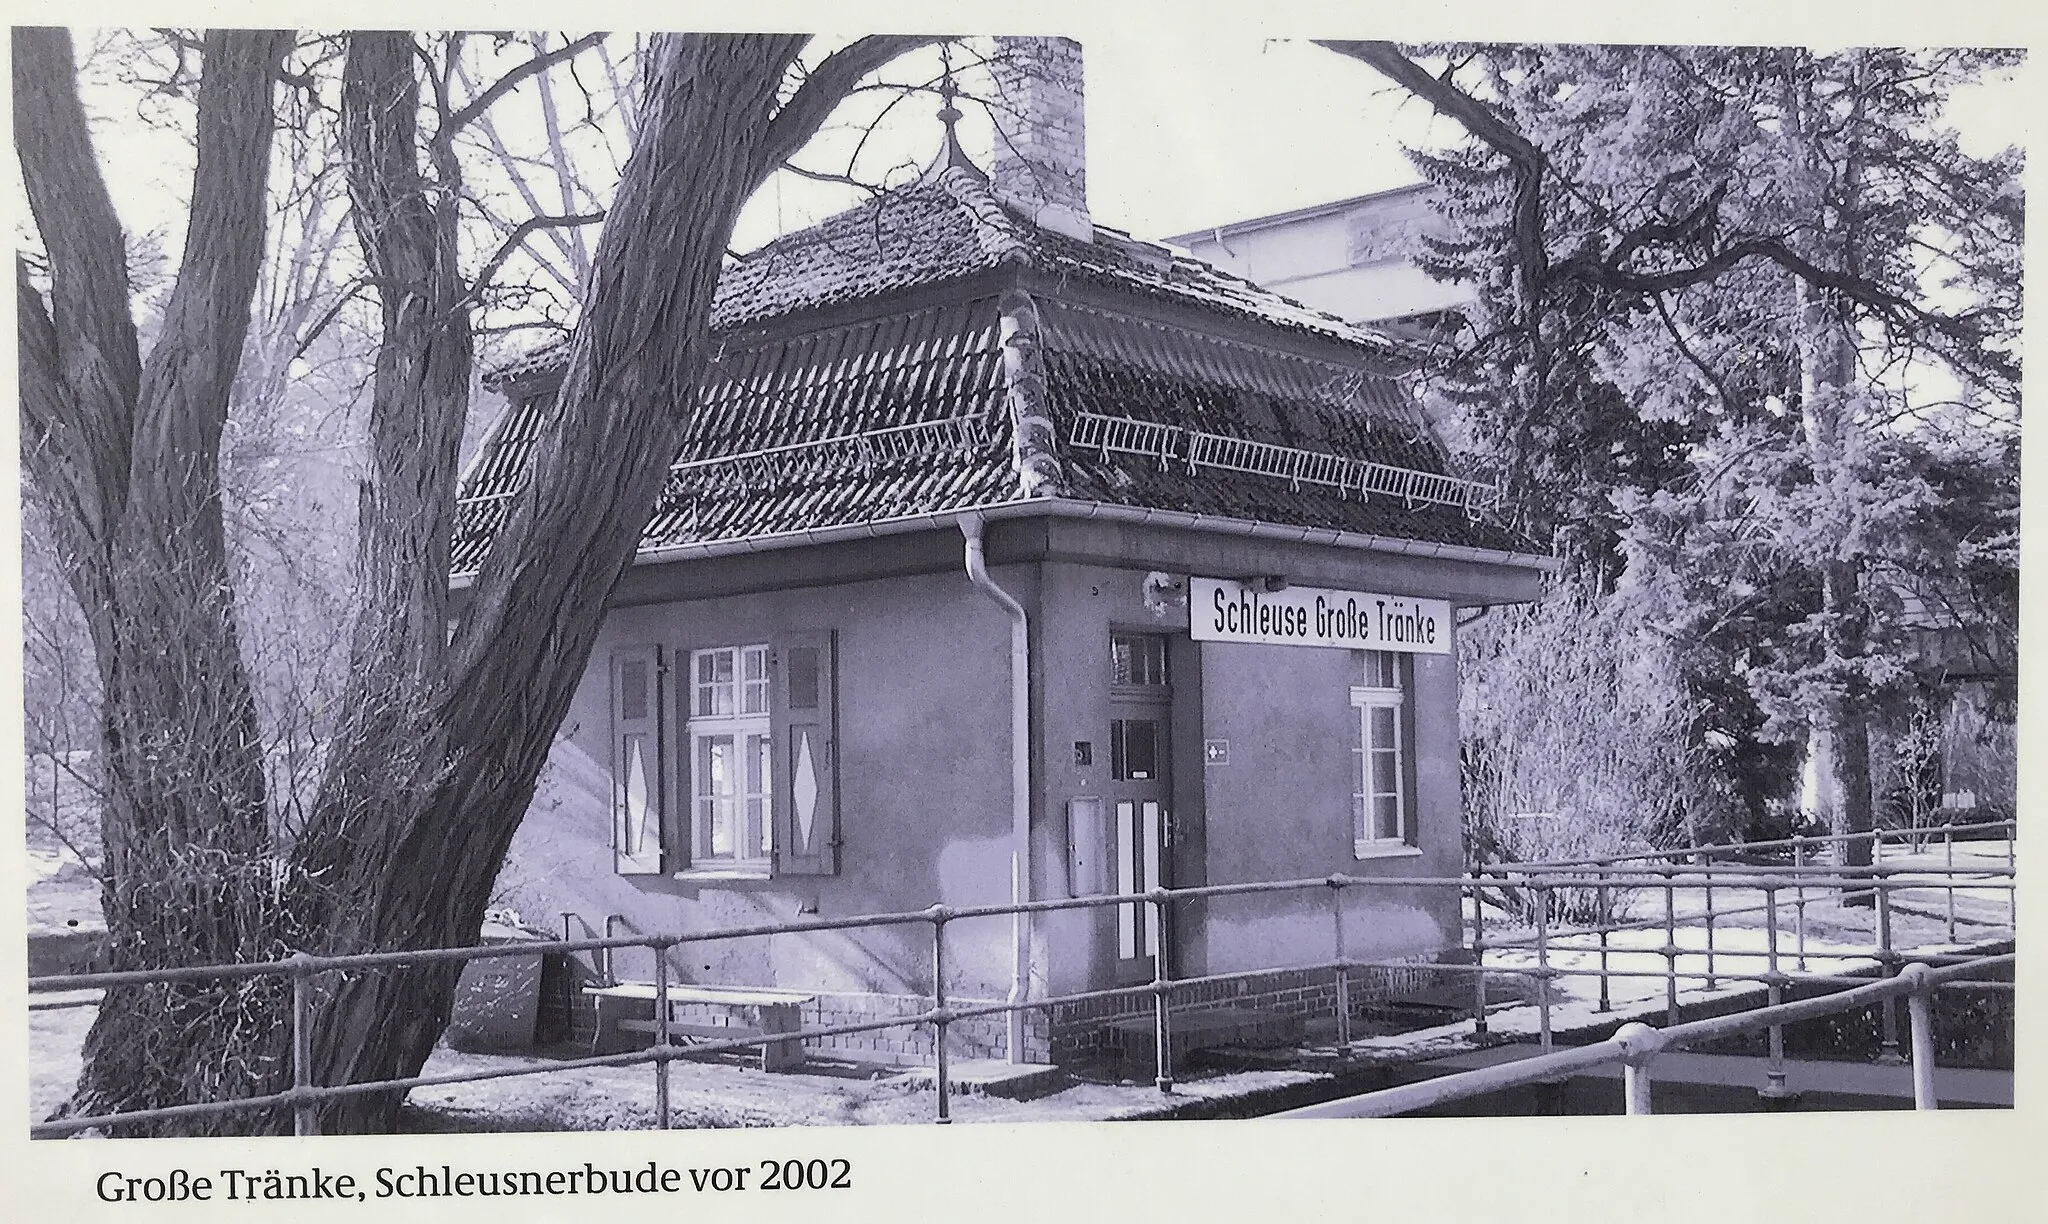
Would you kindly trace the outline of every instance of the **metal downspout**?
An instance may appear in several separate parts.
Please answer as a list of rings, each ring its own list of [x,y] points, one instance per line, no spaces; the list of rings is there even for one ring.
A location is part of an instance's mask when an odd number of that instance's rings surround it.
[[[1030,849],[1029,661],[1028,616],[1022,605],[988,575],[985,563],[982,515],[965,513],[958,521],[965,543],[965,569],[970,580],[1002,608],[1011,621],[1010,669],[1011,689],[1012,847],[1012,902],[1020,905],[1031,900]],[[1012,915],[1014,950],[1013,980],[1008,1002],[1013,1008],[1027,999],[1029,983],[1031,927],[1028,913]],[[1025,1017],[1022,1011],[1010,1011],[1006,1017],[1007,1058],[1010,1063],[1025,1063]]]

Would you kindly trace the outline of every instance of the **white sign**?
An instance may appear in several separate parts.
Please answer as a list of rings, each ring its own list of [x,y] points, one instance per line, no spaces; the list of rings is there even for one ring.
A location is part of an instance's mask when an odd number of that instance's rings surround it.
[[[1447,601],[1294,586],[1272,593],[1238,582],[1196,577],[1191,579],[1190,617],[1192,637],[1197,640],[1242,642],[1446,654],[1452,650],[1452,609]]]

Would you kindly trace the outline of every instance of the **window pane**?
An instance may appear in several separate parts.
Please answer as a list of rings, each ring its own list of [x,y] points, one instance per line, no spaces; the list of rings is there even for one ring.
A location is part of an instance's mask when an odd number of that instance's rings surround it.
[[[731,857],[734,851],[734,832],[733,825],[736,778],[733,737],[729,735],[697,736],[695,787],[699,800],[700,842],[712,857]]]
[[[1400,685],[1398,658],[1396,652],[1368,650],[1359,652],[1360,664],[1360,685],[1369,688],[1398,689]]]
[[[1392,749],[1396,743],[1395,732],[1397,711],[1393,706],[1373,706],[1370,714],[1373,745],[1374,748]]]
[[[772,791],[771,740],[767,734],[752,734],[748,739],[750,842],[764,858],[772,851]]]
[[[704,717],[728,716],[734,712],[734,681],[735,651],[728,648],[698,652],[696,658],[696,698],[693,709],[694,715]]]
[[[1117,780],[1150,780],[1159,777],[1159,723],[1149,719],[1129,719],[1112,721],[1112,779]]]
[[[1163,637],[1152,635],[1132,635],[1118,634],[1111,637],[1111,682],[1117,686],[1161,687],[1168,683],[1166,667],[1166,643]]]
[[[691,734],[693,843],[697,857],[708,860],[753,861],[766,856],[772,835],[773,810],[768,718],[772,669],[766,644],[703,650],[692,654],[690,670],[693,687]]]
[[[1399,809],[1399,802],[1397,796],[1378,796],[1374,800],[1374,840],[1399,840],[1402,836]]]
[[[734,856],[734,801],[729,798],[721,798],[715,801],[710,832],[711,852],[714,858],[729,858]]]
[[[768,669],[768,648],[764,646],[747,647],[744,654],[743,681],[740,706],[740,712],[744,714],[760,714],[768,712],[769,694]]]
[[[1375,795],[1393,794],[1398,792],[1398,755],[1390,751],[1375,751],[1372,755],[1372,775],[1371,782],[1372,790]]]

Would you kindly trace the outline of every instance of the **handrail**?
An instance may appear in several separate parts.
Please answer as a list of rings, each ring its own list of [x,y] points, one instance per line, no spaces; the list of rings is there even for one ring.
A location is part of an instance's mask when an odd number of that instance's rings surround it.
[[[1887,898],[1898,889],[1925,890],[1928,870],[1890,867],[1770,870],[1749,869],[1737,877],[1667,865],[1653,869],[1601,868],[1571,872],[1498,868],[1485,875],[1453,877],[1330,876],[974,906],[751,924],[701,931],[551,940],[461,948],[406,949],[338,955],[298,954],[278,961],[40,976],[28,981],[32,995],[177,981],[285,976],[292,978],[293,1087],[287,1091],[233,1101],[194,1102],[100,1118],[70,1118],[31,1127],[38,1138],[104,1126],[242,1110],[293,1108],[299,1134],[315,1133],[315,1107],[323,1101],[365,1093],[597,1066],[655,1065],[657,1083],[665,1088],[668,1063],[675,1058],[922,1024],[932,1025],[941,1053],[951,1024],[984,1016],[1012,1015],[1094,1000],[1150,997],[1153,1001],[1158,1089],[1171,1093],[1169,1013],[1173,996],[1195,987],[1276,972],[1334,972],[1343,1034],[1349,1019],[1349,973],[1356,969],[1414,966],[1408,958],[1442,952],[1437,945],[1365,960],[1344,956],[1342,898],[1350,888],[1453,888],[1462,896],[1513,878],[1540,894],[1571,887],[1658,887],[1670,894],[1680,887],[1754,887],[1766,892],[1770,936],[1767,974],[1719,973],[1724,981],[1765,981],[1774,999],[1786,983],[1834,984],[1861,980],[1847,974],[1781,974],[1777,965],[1779,892],[1799,888],[1848,888],[1877,895],[1877,947],[1817,954],[1832,958],[1873,960],[1882,973],[1905,962],[1956,959],[1945,955],[1900,956],[1892,947]],[[1150,983],[1001,1003],[949,1004],[943,953],[933,956],[932,1008],[919,1013],[677,1049],[662,1042],[649,1051],[557,1062],[538,1067],[326,1086],[308,1082],[311,979],[326,972],[509,957],[650,948],[658,954],[681,945],[756,936],[929,924],[936,940],[953,923],[973,919],[1131,904],[1147,905],[1163,928],[1176,904],[1195,899],[1297,892],[1322,889],[1331,900],[1336,956],[1329,960],[1175,979],[1161,969]],[[1550,1043],[1550,981],[1567,976],[1597,977],[1604,985],[1609,978],[1664,977],[1675,1020],[1678,980],[1715,980],[1711,943],[1706,974],[1680,968],[1679,955],[1693,955],[1667,939],[1664,949],[1636,949],[1665,956],[1662,973],[1609,968],[1604,947],[1599,970],[1557,966],[1547,958],[1559,939],[1593,932],[1574,928],[1555,932],[1538,923],[1536,967],[1486,965],[1476,932],[1473,964],[1436,963],[1432,971],[1472,975],[1475,1031],[1485,1030],[1487,977],[1506,974],[1534,982],[1545,1051]],[[1948,888],[2012,890],[2012,880],[1975,880]],[[942,1053],[938,1068],[941,1119],[947,1115],[948,1070]],[[1958,977],[1961,969],[2001,962],[1977,957],[1936,979],[1937,985]],[[668,974],[657,971],[658,1014],[665,1012]],[[657,1091],[658,1125],[668,1127],[667,1093]],[[85,997],[46,1006],[88,1005]]]
[[[1714,853],[1800,847],[1867,840],[1882,841],[1888,837],[1903,840],[1921,840],[1934,835],[1951,835],[1964,832],[1981,833],[2000,830],[2016,832],[2017,820],[1977,822],[1958,822],[1915,829],[1875,829],[1844,833],[1817,834],[1731,843],[1704,844],[1668,849],[1655,849],[1573,859],[1529,861],[1517,865],[1527,867],[1575,866],[1597,866],[1644,860],[1658,861]]]
[[[741,925],[696,931],[573,940],[545,940],[464,948],[442,948],[327,955],[306,954],[269,961],[32,977],[28,983],[31,993],[210,978],[230,979],[288,975],[301,964],[316,972],[530,955],[648,947],[653,940],[684,944],[773,935],[931,922],[932,910],[924,910]],[[1151,890],[1077,898],[1052,898],[1023,903],[944,908],[953,920],[1143,903],[1157,899],[1175,901],[1334,887],[1470,888],[1474,877],[1352,876],[1338,872],[1327,877]],[[1709,877],[1703,872],[1696,884],[1731,888],[1842,887],[1925,890],[1940,884],[1884,878],[1893,868],[1882,867],[1809,869],[1796,876]],[[1590,887],[1602,882],[1618,887],[1664,886],[1667,876],[1647,872],[1545,878],[1530,885],[1548,888]],[[1967,887],[1995,890],[2015,889],[2016,883],[1987,881]],[[1683,885],[1693,881],[1691,875],[1682,872],[1671,878]]]
[[[1625,1109],[1628,1114],[1649,1114],[1649,1073],[1652,1060],[1662,1052],[1722,1037],[1745,1034],[1905,997],[1912,1003],[1915,1108],[1935,1109],[1931,1015],[1925,1001],[1934,989],[1982,970],[2017,964],[2017,956],[2009,954],[1937,969],[1918,963],[1910,964],[1896,977],[1816,998],[1658,1028],[1640,1023],[1627,1023],[1605,1041],[1488,1068],[1454,1074],[1269,1115],[1281,1118],[1344,1118],[1396,1116],[1502,1090],[1549,1081],[1572,1072],[1620,1063],[1625,1066]]]

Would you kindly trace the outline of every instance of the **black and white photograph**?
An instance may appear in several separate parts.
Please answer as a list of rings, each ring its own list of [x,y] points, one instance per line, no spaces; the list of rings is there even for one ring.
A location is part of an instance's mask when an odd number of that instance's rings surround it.
[[[25,942],[15,1019],[27,1117],[12,1151],[41,1201],[73,1214],[471,1212],[546,1220],[623,1210],[899,1214],[912,1202],[1003,1217],[1142,1205],[1189,1216],[1368,1205],[1304,1180],[1317,1155],[1419,1182],[1388,1219],[1464,1218],[1451,1195],[1518,1175],[1548,1214],[1654,1168],[1828,1187],[1837,1145],[1846,1211],[1910,1200],[1989,1219],[2019,1180],[2017,826],[2022,802],[2021,405],[2026,132],[2039,104],[2023,27],[1820,23],[1574,38],[1575,24],[1451,22],[1438,39],[1362,9],[1280,29],[1146,3],[1126,14],[968,10],[944,20],[1029,34],[928,32],[934,13],[671,10],[386,14],[18,13],[11,31]],[[1782,1218],[1733,1191],[1629,1211],[1669,1219]],[[1274,1151],[1280,1189],[1216,1191]]]

